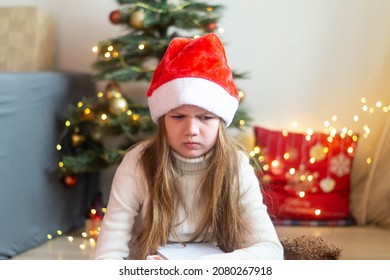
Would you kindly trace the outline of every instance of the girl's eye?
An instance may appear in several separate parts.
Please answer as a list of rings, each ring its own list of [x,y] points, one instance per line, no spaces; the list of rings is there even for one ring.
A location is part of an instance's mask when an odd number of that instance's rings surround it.
[[[203,120],[210,120],[215,118],[213,116],[205,115],[204,116],[200,116],[200,119]]]
[[[180,119],[184,118],[184,115],[171,115],[172,118],[176,119]]]

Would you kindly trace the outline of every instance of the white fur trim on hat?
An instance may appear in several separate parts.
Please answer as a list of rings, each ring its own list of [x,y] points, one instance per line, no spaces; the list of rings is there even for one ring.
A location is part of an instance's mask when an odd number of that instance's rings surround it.
[[[238,100],[232,96],[223,88],[219,85],[206,79],[189,77],[187,78],[180,78],[172,80],[162,85],[156,89],[148,99],[148,104],[150,109],[152,120],[156,123],[159,118],[168,112],[182,105],[194,105],[202,108],[222,118],[228,127],[231,123],[238,106]]]

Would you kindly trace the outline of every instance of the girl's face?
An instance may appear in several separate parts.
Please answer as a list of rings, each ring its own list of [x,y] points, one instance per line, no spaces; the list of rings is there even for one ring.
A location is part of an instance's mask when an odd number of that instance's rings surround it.
[[[182,156],[188,158],[195,158],[203,155],[212,149],[217,140],[219,125],[220,121],[219,117],[199,107],[191,105],[183,105],[164,115],[164,118],[168,143],[173,150]]]

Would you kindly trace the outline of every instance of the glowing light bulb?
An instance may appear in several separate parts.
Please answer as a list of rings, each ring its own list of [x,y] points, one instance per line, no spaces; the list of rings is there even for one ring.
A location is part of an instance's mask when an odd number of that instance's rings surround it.
[[[260,147],[259,146],[255,146],[253,150],[256,154],[260,153]]]
[[[295,168],[290,168],[289,173],[292,175],[294,175],[296,171]]]
[[[265,159],[264,156],[259,156],[258,159],[260,162],[264,162]]]
[[[300,198],[303,198],[305,196],[305,192],[304,191],[300,191],[298,195],[299,195]]]
[[[56,147],[56,148],[59,152],[62,148],[60,144],[57,144]]]
[[[274,160],[271,162],[271,166],[274,167],[278,167],[279,165],[280,164],[278,160]]]
[[[224,28],[220,27],[219,26],[218,31],[219,33],[223,34],[225,32]]]
[[[92,50],[93,53],[97,53],[98,51],[98,47],[97,46],[93,46],[92,49]]]
[[[316,209],[314,212],[316,216],[319,216],[321,214],[321,210],[320,209]]]

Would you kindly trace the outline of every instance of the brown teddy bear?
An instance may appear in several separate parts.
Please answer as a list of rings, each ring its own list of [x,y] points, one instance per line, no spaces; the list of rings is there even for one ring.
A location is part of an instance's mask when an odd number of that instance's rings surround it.
[[[321,236],[310,235],[310,236],[303,235],[298,237],[290,238],[281,238],[280,240],[284,249],[284,259],[287,260],[335,260],[339,259],[342,251],[341,247],[337,245],[324,240]]]

